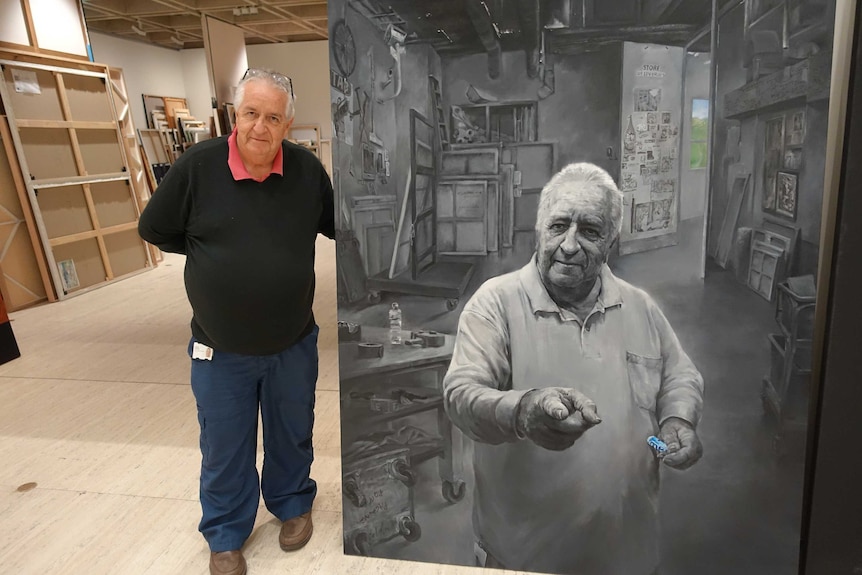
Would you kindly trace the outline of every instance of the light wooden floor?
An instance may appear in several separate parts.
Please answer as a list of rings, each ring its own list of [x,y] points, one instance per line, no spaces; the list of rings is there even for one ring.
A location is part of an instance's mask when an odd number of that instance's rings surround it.
[[[22,357],[0,367],[0,572],[18,575],[77,574],[207,574],[208,550],[197,529],[200,511],[197,494],[200,458],[195,405],[188,382],[189,360],[186,354],[190,315],[182,281],[183,257],[168,255],[157,269],[64,301],[10,314]],[[321,327],[320,361],[313,475],[320,487],[315,506],[315,534],[306,549],[286,555],[277,545],[278,522],[261,505],[254,532],[244,548],[251,574],[435,574],[504,573],[500,571],[351,557],[342,555],[334,246],[323,238],[318,243],[318,290],[315,313]]]

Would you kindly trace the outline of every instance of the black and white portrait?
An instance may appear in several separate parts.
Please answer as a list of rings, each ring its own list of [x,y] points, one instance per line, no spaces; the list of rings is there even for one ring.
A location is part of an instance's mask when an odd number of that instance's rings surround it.
[[[720,11],[714,39],[709,1],[683,0],[658,11],[644,2],[449,0],[427,4],[407,1],[331,0],[329,5],[336,182],[344,549],[349,554],[533,572],[593,575],[796,574],[799,554],[813,328],[829,104],[829,75],[808,74],[802,87],[778,41],[774,59],[742,49],[755,32],[787,33],[780,18],[753,18],[750,1]],[[834,2],[816,4],[821,24],[799,44],[789,35],[784,43],[816,70],[830,68]],[[774,87],[753,97],[755,81]]]

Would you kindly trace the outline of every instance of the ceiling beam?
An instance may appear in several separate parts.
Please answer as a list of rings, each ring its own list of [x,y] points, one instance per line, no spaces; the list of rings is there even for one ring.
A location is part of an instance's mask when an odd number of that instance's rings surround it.
[[[675,44],[689,40],[697,34],[700,27],[695,25],[683,24],[667,24],[665,25],[609,27],[599,27],[552,31],[551,37],[554,48],[562,47],[567,45],[593,42],[598,41],[605,43],[624,41],[660,41],[664,39],[672,40]]]
[[[652,0],[641,3],[641,20],[643,24],[651,24],[660,23],[673,14],[680,5],[683,0]]]
[[[311,32],[319,34],[324,39],[328,37],[328,31],[326,26],[322,26],[305,21],[300,17],[293,13],[293,9],[289,9],[285,7],[276,5],[269,0],[259,0],[260,4],[259,9],[268,11],[275,14],[281,15],[307,29]]]

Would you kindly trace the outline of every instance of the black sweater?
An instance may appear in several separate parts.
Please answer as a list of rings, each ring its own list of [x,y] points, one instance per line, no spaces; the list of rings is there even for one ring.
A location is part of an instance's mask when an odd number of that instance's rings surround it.
[[[235,181],[229,169],[227,136],[195,144],[169,169],[138,221],[140,237],[165,251],[186,254],[185,287],[193,310],[192,333],[195,339],[219,351],[251,355],[269,355],[285,350],[313,329],[312,305],[315,285],[314,267],[315,241],[318,233],[334,238],[333,192],[329,178],[316,156],[303,147],[283,142],[284,176],[271,175],[261,183],[251,180]]]

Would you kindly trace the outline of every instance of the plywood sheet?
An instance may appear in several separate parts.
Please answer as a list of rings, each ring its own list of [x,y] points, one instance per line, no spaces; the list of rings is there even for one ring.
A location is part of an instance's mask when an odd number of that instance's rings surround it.
[[[87,175],[92,175],[122,172],[125,166],[122,155],[121,145],[118,139],[116,130],[102,129],[78,129],[77,137]]]
[[[70,289],[67,293],[93,286],[106,281],[106,274],[96,240],[92,238],[72,243],[61,245],[54,248],[54,258],[58,265],[65,260],[73,260],[78,279],[80,284],[78,288]],[[63,289],[61,284],[57,290]]]
[[[137,217],[133,200],[127,181],[124,180],[89,184],[100,227],[104,228],[116,225],[135,221]]]
[[[84,76],[72,74],[63,74],[63,79],[70,108],[72,120],[81,121],[113,121],[113,114],[103,78]]]
[[[24,67],[17,68],[6,66],[3,71],[3,75],[16,119],[30,119],[53,120],[61,121],[65,119],[63,115],[58,95],[56,82],[52,72],[41,70],[34,70]],[[12,74],[13,68],[29,72],[35,72],[41,93],[37,94],[20,93],[16,92]]]
[[[23,220],[23,213],[16,189],[9,162],[1,141],[0,144],[0,221],[16,220],[18,221]]]
[[[136,230],[128,230],[123,232],[106,235],[104,239],[112,269],[115,277],[119,277],[146,268],[147,264],[145,245],[138,235]]]
[[[7,289],[6,293],[7,299],[6,304],[9,310],[16,310],[47,298],[50,282],[30,211],[30,206],[21,176],[11,136],[4,118],[0,118],[0,162],[0,216],[16,223],[14,230],[8,243],[4,244],[0,264]],[[53,300],[54,295],[52,291],[49,296]]]
[[[43,189],[39,190],[37,199],[48,237],[52,239],[94,229],[86,204],[83,187],[79,185]]]
[[[26,228],[22,222],[18,227],[10,243],[6,248],[5,254],[2,260],[2,268],[13,297],[9,307],[17,309],[35,301],[43,300],[47,297],[36,259],[34,250],[42,247],[34,248]],[[15,290],[11,289],[13,284],[19,284],[21,288],[21,295],[30,294],[22,299],[14,298]]]
[[[72,150],[68,130],[57,128],[21,128],[19,132],[30,176],[36,179],[62,178],[79,176]]]
[[[3,249],[10,240],[16,229],[18,227],[17,222],[11,221],[13,222],[5,222],[0,225],[0,249]]]

